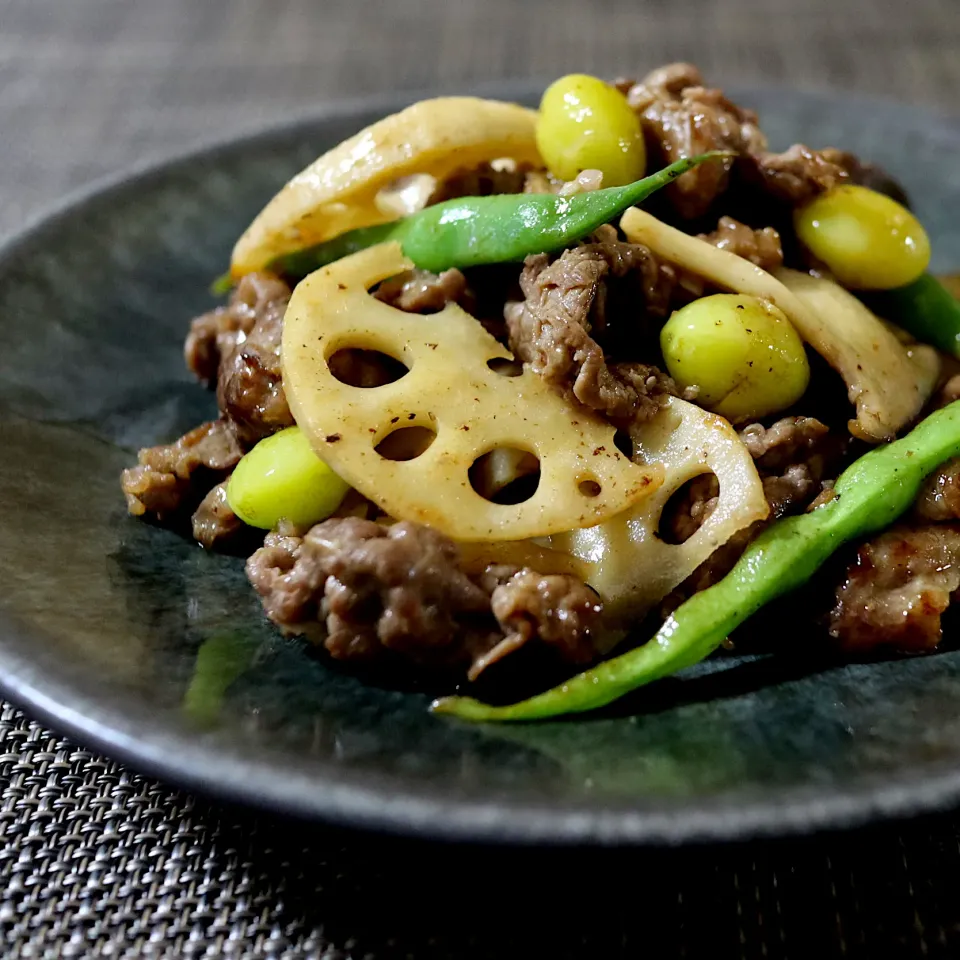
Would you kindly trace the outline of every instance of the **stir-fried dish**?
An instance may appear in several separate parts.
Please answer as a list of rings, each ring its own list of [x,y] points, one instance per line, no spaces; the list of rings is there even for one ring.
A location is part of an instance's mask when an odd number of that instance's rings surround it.
[[[498,677],[521,675],[531,696],[511,705],[452,695],[433,708],[470,719],[530,719],[592,709],[709,656],[766,604],[789,595],[830,644],[845,653],[931,651],[941,641],[943,616],[960,586],[960,307],[947,283],[929,274],[930,243],[899,184],[869,161],[834,148],[771,151],[755,114],[706,84],[695,67],[675,63],[634,82],[568,75],[547,88],[538,110],[462,96],[422,101],[367,128],[323,155],[274,196],[237,242],[226,280],[230,302],[192,321],[185,343],[186,365],[216,396],[220,415],[167,445],[144,449],[121,479],[130,512],[169,525],[188,525],[204,548],[246,552],[248,579],[280,631],[312,640],[336,660],[427,671],[496,700]]]

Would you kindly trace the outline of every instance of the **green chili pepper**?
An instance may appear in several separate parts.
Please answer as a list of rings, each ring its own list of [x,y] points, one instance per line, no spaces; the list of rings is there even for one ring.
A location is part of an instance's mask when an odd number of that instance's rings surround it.
[[[356,229],[326,242],[276,258],[268,268],[297,280],[322,266],[375,244],[396,239],[417,267],[438,273],[453,267],[461,268],[485,264],[522,261],[529,254],[555,252],[583,237],[707,159],[726,156],[724,152],[713,152],[676,162],[658,172],[634,183],[563,197],[552,194],[517,194],[459,198],[430,206],[409,217],[381,225]]]
[[[902,327],[919,340],[932,345],[955,357],[960,358],[960,303],[938,279],[928,273],[924,273],[913,283],[878,294],[870,300],[871,305],[884,317]]]
[[[698,662],[714,651],[733,630],[768,602],[804,584],[834,551],[847,541],[870,534],[889,525],[914,502],[923,479],[941,463],[960,454],[960,400],[927,417],[907,436],[885,447],[876,448],[853,463],[835,482],[836,498],[812,512],[776,522],[751,544],[731,572],[722,581],[690,598],[669,617],[651,641],[580,674],[560,686],[516,704],[500,707],[490,706],[470,698],[452,697],[435,701],[433,710],[466,719],[509,721],[538,719],[599,708],[643,685]]]

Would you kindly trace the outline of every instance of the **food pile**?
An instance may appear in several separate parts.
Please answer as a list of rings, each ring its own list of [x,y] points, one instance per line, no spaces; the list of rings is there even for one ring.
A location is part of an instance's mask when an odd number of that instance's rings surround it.
[[[247,552],[247,574],[269,618],[287,634],[306,636],[340,661],[412,665],[459,679],[492,681],[509,661],[536,680],[563,665],[587,670],[518,704],[494,706],[461,696],[437,701],[436,709],[473,719],[529,719],[591,709],[707,657],[760,607],[813,581],[820,588],[809,612],[841,651],[930,651],[941,641],[941,619],[960,583],[960,303],[928,270],[931,246],[902,189],[882,170],[837,148],[770,150],[755,114],[708,87],[693,66],[674,63],[634,83],[571,74],[549,86],[538,109],[457,96],[419,102],[334,147],[291,180],[265,207],[233,248],[227,304],[192,321],[185,345],[186,365],[216,394],[219,416],[168,445],[144,449],[121,481],[131,514],[174,526],[187,523],[203,547]]]

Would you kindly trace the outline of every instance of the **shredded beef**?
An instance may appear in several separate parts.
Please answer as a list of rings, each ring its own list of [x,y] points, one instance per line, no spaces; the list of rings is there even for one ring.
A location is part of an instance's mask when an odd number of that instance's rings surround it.
[[[886,195],[908,208],[911,206],[909,197],[901,184],[892,177],[885,169],[874,163],[863,161],[852,153],[834,148],[824,148],[819,152],[823,158],[847,172],[850,181]]]
[[[452,540],[426,526],[405,522],[385,526],[358,518],[329,519],[311,528],[302,538],[285,531],[272,532],[246,565],[250,581],[261,596],[267,616],[287,632],[321,636],[325,647],[336,659],[375,660],[387,654],[399,655],[420,664],[439,666],[466,665],[473,678],[486,666],[537,637],[565,658],[578,663],[593,655],[592,634],[600,609],[593,594],[575,578],[543,576],[526,569],[492,568],[475,580],[462,570],[457,549]]]
[[[770,520],[779,518],[808,504],[820,493],[821,487],[819,473],[811,468],[810,463],[800,463],[787,466],[781,475],[765,476],[762,480],[765,498],[770,506]]]
[[[192,530],[194,539],[207,549],[212,549],[224,547],[237,538],[240,533],[248,528],[233,511],[227,500],[227,484],[225,480],[213,487],[203,499],[192,516]]]
[[[779,233],[771,227],[755,230],[729,216],[722,216],[718,222],[718,226],[713,232],[699,236],[719,249],[726,250],[748,260],[755,265],[767,271],[775,270],[783,265],[783,252]]]
[[[278,303],[285,304],[290,295],[290,289],[281,279],[267,272],[254,272],[243,277],[231,294],[228,304],[194,319],[184,345],[184,354],[187,367],[205,384],[212,385],[216,382],[221,357],[231,353],[239,341],[243,340],[260,318]]]
[[[825,482],[831,480],[849,445],[848,437],[832,435],[826,425],[813,417],[796,416],[781,419],[768,428],[753,424],[741,429],[740,435],[756,462],[771,511],[767,524],[780,517],[808,508],[821,493]]]
[[[420,269],[414,269],[383,281],[374,295],[377,299],[406,312],[419,313],[439,312],[450,302],[458,303],[467,308],[470,297],[466,279],[461,271],[454,268],[445,271],[439,275]]]
[[[846,447],[846,440],[832,437],[824,424],[812,417],[786,417],[765,428],[760,424],[750,424],[739,432],[756,464],[770,509],[768,518],[758,521],[735,535],[717,549],[663,604],[664,611],[669,612],[686,598],[708,587],[726,575],[752,540],[775,519],[805,509],[822,492],[824,477],[835,468]],[[673,504],[662,525],[669,541],[679,543],[691,537],[714,509],[719,492],[718,480],[710,473],[687,485],[680,503]]]
[[[646,246],[621,241],[614,226],[604,225],[595,232],[591,240],[578,248],[598,257],[608,265],[608,272],[599,280],[590,311],[590,323],[597,337],[606,347],[607,332],[614,331],[613,342],[620,333],[620,340],[638,341],[638,306],[642,316],[658,320],[665,318],[674,310],[704,295],[708,286],[702,278],[659,259]],[[779,233],[772,228],[753,229],[728,216],[719,220],[715,230],[700,235],[701,239],[744,258],[766,270],[772,270],[784,264]],[[620,314],[627,315],[630,333],[619,330],[623,325]]]
[[[719,495],[719,485],[716,477],[709,473],[694,478],[675,493],[664,509],[659,528],[658,533],[667,543],[680,544],[692,537],[715,509]]]
[[[834,151],[816,151],[797,143],[782,153],[759,152],[748,156],[741,161],[741,167],[748,181],[752,180],[762,187],[768,195],[793,207],[801,205],[815,196],[844,182],[851,182],[851,171],[844,163],[850,155]]]
[[[544,575],[526,568],[490,565],[479,580],[490,592],[490,608],[505,636],[487,653],[475,660],[468,675],[473,680],[488,666],[534,639],[538,639],[554,649],[564,661],[576,664],[587,664],[597,656],[594,638],[602,608],[595,593],[582,582],[569,575]]]
[[[607,225],[596,232],[592,241],[567,250],[551,263],[546,253],[527,257],[519,280],[523,301],[509,301],[504,310],[510,346],[516,356],[564,394],[615,420],[642,422],[652,417],[675,388],[673,381],[654,366],[632,362],[610,363],[598,337],[607,346],[619,333],[616,326],[622,298],[612,300],[612,281],[633,280],[629,293],[633,344],[638,343],[638,314],[662,319],[675,307],[704,295],[705,281],[658,260],[646,246],[620,241],[614,228]],[[783,263],[779,235],[773,229],[754,230],[726,216],[712,233],[704,235],[705,240],[770,270]]]
[[[598,337],[607,347],[620,335],[615,317],[622,312],[622,291],[617,299],[611,282],[633,281],[627,292],[630,303],[632,343],[638,343],[638,314],[662,319],[675,307],[704,295],[705,281],[658,260],[646,246],[620,241],[614,228],[606,225],[596,232],[592,241],[567,250],[551,263],[546,253],[527,257],[519,280],[523,301],[509,301],[504,310],[509,344],[515,355],[562,393],[617,421],[643,422],[652,417],[675,388],[672,380],[654,366],[632,362],[610,363]],[[770,270],[783,263],[779,235],[773,229],[754,230],[726,216],[712,233],[704,235],[705,240]]]
[[[248,448],[263,438],[294,423],[282,386],[281,345],[283,318],[290,295],[290,288],[278,282],[270,284],[259,282],[256,288],[261,294],[252,309],[256,318],[244,338],[238,338],[232,349],[223,353],[219,364],[217,390],[218,404],[223,415],[235,424],[238,440]]]
[[[487,161],[473,168],[456,172],[437,184],[426,205],[431,205],[452,199],[473,196],[482,196],[523,193],[531,177],[545,176],[542,171],[534,170],[528,166],[511,164],[496,168]],[[546,192],[538,189],[531,192]]]
[[[909,198],[901,185],[880,167],[861,160],[851,153],[833,148],[814,150],[802,144],[795,144],[782,153],[760,151],[743,156],[736,163],[743,184],[760,188],[764,197],[770,198],[791,208],[801,205],[822,192],[845,183],[861,185],[886,194],[909,208]]]
[[[584,256],[589,256],[607,266],[599,279],[631,279],[636,281],[632,289],[632,312],[635,318],[638,308],[653,317],[665,318],[676,305],[688,302],[702,294],[705,285],[701,279],[677,270],[673,265],[661,261],[644,245],[620,241],[616,229],[611,225],[604,225],[595,232],[591,241],[576,248]],[[592,325],[602,330],[609,322],[606,300],[609,292],[609,283],[598,284],[597,294],[592,306],[591,319]]]
[[[640,117],[650,153],[663,165],[708,151],[723,150],[736,156],[722,162],[708,162],[682,175],[665,190],[680,217],[693,221],[705,215],[718,197],[728,189],[734,169],[743,181],[778,201],[793,207],[842,182],[876,182],[885,175],[847,153],[831,149],[816,152],[799,143],[783,153],[769,152],[755,113],[733,103],[720,90],[707,88],[699,71],[689,64],[677,63],[658,69],[638,83],[617,82]]]
[[[192,510],[212,485],[220,481],[239,461],[243,453],[231,424],[223,419],[196,427],[174,443],[139,450],[138,465],[123,471],[121,482],[129,512],[137,517],[148,514],[161,521],[173,519],[185,511]]]
[[[834,605],[829,615],[829,631],[843,649],[860,652],[883,646],[905,651],[923,651],[933,649],[941,639],[941,616],[960,586],[960,527],[954,523],[914,527],[898,525],[861,546],[836,592]]]
[[[718,90],[706,88],[698,70],[690,64],[678,63],[654,71],[627,91],[628,100],[639,115],[649,150],[659,166],[709,151],[720,150],[741,154],[765,149],[766,141],[758,127],[756,114],[731,102]],[[695,220],[707,213],[716,198],[725,191],[729,183],[733,160],[707,162],[684,174],[667,188],[667,193],[681,217]]]
[[[914,505],[913,511],[917,519],[928,522],[942,522],[960,520],[960,457],[946,462],[926,480]]]
[[[814,417],[786,417],[765,428],[761,423],[750,424],[739,430],[739,435],[751,455],[762,467],[773,468],[794,461],[798,454],[813,449],[818,441],[828,434],[828,428]]]
[[[780,419],[767,429],[759,424],[751,424],[740,430],[739,434],[756,463],[771,511],[765,525],[782,516],[802,510],[820,493],[823,481],[839,461],[847,446],[846,439],[832,436],[824,424],[812,417],[795,416]]]
[[[224,493],[218,487],[249,447],[262,437],[293,423],[282,388],[279,356],[283,314],[292,291],[275,275],[260,271],[242,277],[226,306],[194,319],[184,345],[186,366],[202,381],[211,386],[216,381],[221,419],[195,428],[174,443],[140,450],[138,466],[125,470],[120,480],[131,514],[148,514],[162,521],[177,520],[195,509],[193,533],[204,546],[215,546],[234,536],[242,525],[226,505]]]
[[[371,658],[383,647],[419,660],[432,660],[445,653],[457,634],[457,617],[484,612],[488,604],[487,595],[459,569],[455,544],[431,528],[404,522],[388,527],[361,519],[347,518],[321,522],[308,531],[297,548],[292,568],[278,575],[280,568],[264,563],[259,551],[248,561],[248,573],[255,588],[263,597],[267,615],[282,627],[289,628],[311,621],[325,621],[327,630],[325,646],[336,659]],[[289,540],[284,537],[284,559],[289,555]]]
[[[610,272],[622,270],[634,254],[627,251],[633,245],[619,244],[613,257],[610,246],[588,245],[566,251],[551,265],[546,254],[527,257],[520,280],[524,301],[507,304],[505,310],[510,346],[515,355],[564,395],[571,396],[588,407],[617,420],[642,422],[653,416],[669,394],[676,392],[672,380],[655,367],[638,363],[607,364],[602,347],[590,336],[590,314],[602,279]],[[633,246],[639,260],[647,248]]]
[[[215,385],[221,355],[231,351],[240,337],[245,335],[249,327],[244,326],[245,319],[240,311],[228,306],[218,308],[195,318],[191,323],[191,327],[184,344],[184,357],[187,368],[206,386]]]

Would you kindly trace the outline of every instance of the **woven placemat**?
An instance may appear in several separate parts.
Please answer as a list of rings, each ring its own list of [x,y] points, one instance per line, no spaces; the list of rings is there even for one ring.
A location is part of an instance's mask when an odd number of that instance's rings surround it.
[[[437,845],[326,829],[222,807],[176,792],[63,740],[6,706],[0,710],[0,879],[0,931],[9,957],[148,957],[393,958],[483,960],[498,958],[708,958],[957,957],[960,953],[958,828],[946,818],[837,836],[732,847],[653,852],[503,850]]]
[[[60,738],[6,704],[0,708],[0,944],[8,957],[263,957],[385,958],[588,957],[960,957],[960,818],[949,817],[813,839],[668,852],[501,851],[442,846],[346,833],[232,809],[182,794]],[[810,89],[836,88],[930,104],[956,113],[960,77],[960,6],[953,0],[776,1],[772,0],[649,0],[382,0],[0,0],[0,233],[7,233],[74,186],[128,165],[307,110],[328,99],[395,88],[466,87],[473,81],[512,76],[548,77],[571,68],[625,74],[671,59],[693,59],[718,83],[769,81]]]

